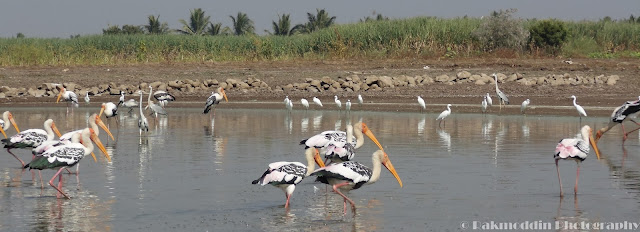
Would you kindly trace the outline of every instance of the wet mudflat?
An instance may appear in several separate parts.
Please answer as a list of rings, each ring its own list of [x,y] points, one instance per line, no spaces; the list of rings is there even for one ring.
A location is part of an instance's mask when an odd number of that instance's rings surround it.
[[[458,231],[462,222],[523,222],[528,221],[557,222],[613,222],[637,220],[640,209],[640,142],[636,133],[622,147],[620,128],[612,129],[598,142],[604,157],[598,162],[593,151],[581,167],[578,197],[573,196],[576,166],[574,161],[560,161],[565,197],[560,199],[553,156],[554,147],[560,139],[575,136],[581,126],[577,117],[461,114],[452,114],[441,129],[435,119],[437,114],[365,112],[354,111],[349,115],[335,111],[295,111],[290,114],[283,110],[218,109],[214,117],[201,114],[200,108],[169,108],[169,116],[155,120],[147,115],[152,128],[148,134],[140,136],[137,126],[137,114],[121,113],[118,124],[113,118],[109,123],[116,140],[111,142],[103,131],[99,136],[112,156],[111,164],[99,157],[97,164],[89,156],[80,162],[80,176],[65,174],[65,189],[72,200],[55,199],[55,190],[47,185],[42,190],[29,171],[22,172],[17,161],[4,150],[0,152],[0,230],[126,231],[131,230],[160,231],[347,231]],[[305,161],[299,141],[325,130],[343,129],[348,121],[355,123],[360,120],[366,123],[383,145],[405,185],[402,189],[390,173],[384,170],[379,181],[348,193],[358,206],[356,214],[342,215],[342,199],[311,178],[305,179],[294,191],[289,210],[284,209],[285,196],[281,190],[268,186],[251,185],[251,181],[259,177],[270,162],[281,161]],[[45,118],[52,118],[62,132],[84,127],[90,111],[82,107],[67,115],[65,108],[2,108],[12,111],[21,130],[41,127]],[[354,159],[371,167],[371,155],[377,147],[368,138]],[[582,118],[582,123],[598,129],[606,124],[607,118]],[[16,150],[21,158],[30,159],[30,151]],[[46,183],[55,172],[51,170],[42,171]]]

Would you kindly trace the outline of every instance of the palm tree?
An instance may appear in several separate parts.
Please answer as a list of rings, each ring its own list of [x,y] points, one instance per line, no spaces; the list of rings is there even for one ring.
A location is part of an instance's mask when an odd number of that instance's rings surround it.
[[[210,23],[210,24],[207,30],[207,35],[220,35],[221,31],[221,29],[222,23],[218,23],[214,24],[215,23]]]
[[[308,18],[308,22],[305,24],[299,24],[294,28],[298,28],[299,31],[303,33],[310,33],[317,30],[329,27],[335,23],[336,18],[335,16],[331,17],[329,17],[328,13],[323,9],[316,9],[317,11],[316,15],[315,15],[311,13],[307,13]]]
[[[299,29],[298,25],[292,29],[289,27],[291,27],[291,23],[289,17],[291,16],[288,14],[284,14],[282,15],[278,15],[278,22],[272,21],[272,23],[273,33],[269,32],[266,29],[265,31],[270,34],[276,35],[287,36],[292,35],[296,32],[295,31]]]
[[[159,16],[149,15],[148,18],[148,25],[143,26],[145,27],[145,28],[149,34],[166,34],[169,30],[168,25],[166,22],[162,23],[159,21]]]
[[[253,22],[245,13],[239,12],[238,11],[237,17],[230,16],[232,20],[233,24],[232,24],[234,32],[235,35],[254,34],[254,30],[255,30]]]
[[[183,24],[183,29],[178,29],[179,33],[194,35],[204,35],[206,27],[210,24],[210,16],[205,16],[205,12],[200,8],[198,8],[191,11],[189,24],[184,19],[180,19],[180,23]]]

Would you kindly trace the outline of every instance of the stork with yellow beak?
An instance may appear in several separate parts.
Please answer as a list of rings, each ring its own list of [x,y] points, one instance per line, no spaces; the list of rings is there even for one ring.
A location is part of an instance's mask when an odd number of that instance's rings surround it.
[[[29,129],[21,132],[7,139],[3,139],[1,140],[8,152],[21,162],[22,168],[26,164],[19,158],[11,152],[11,149],[19,148],[23,148],[30,149],[35,148],[42,144],[43,142],[53,140],[54,136],[54,133],[60,137],[61,135],[55,124],[52,119],[49,119],[44,122],[44,129]]]
[[[212,93],[208,98],[205,104],[204,114],[207,114],[212,108],[215,109],[216,105],[218,105],[222,100],[223,97],[227,103],[228,99],[224,90],[224,88],[220,87],[219,87],[216,92],[212,92]]]
[[[13,118],[13,116],[9,111],[5,111],[2,116],[2,119],[0,119],[0,131],[3,135],[6,140],[7,137],[6,132],[10,127],[9,123],[10,125],[11,123],[19,134],[20,132],[20,131],[18,127]]]

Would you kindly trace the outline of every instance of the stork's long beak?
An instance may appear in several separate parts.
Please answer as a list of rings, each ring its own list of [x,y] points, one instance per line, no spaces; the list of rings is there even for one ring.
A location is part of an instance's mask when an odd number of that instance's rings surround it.
[[[326,166],[322,159],[321,158],[319,154],[319,150],[314,148],[315,152],[314,159],[317,165],[318,163],[319,167],[324,167]]]
[[[593,147],[596,154],[598,160],[600,160],[600,154],[599,150],[597,146],[597,140],[594,139],[592,131],[590,129],[589,134],[589,141],[592,147]]]
[[[96,124],[102,128],[112,139],[113,140],[115,141],[114,137],[110,131],[100,118],[99,116],[96,116],[95,120]]]
[[[107,151],[102,143],[98,137],[95,133],[91,128],[92,132],[90,138],[98,147],[103,153],[109,162],[111,162],[111,159]]]
[[[403,187],[403,184],[401,180],[394,167],[389,159],[385,151],[384,154],[384,158],[382,162],[382,163],[393,175],[397,180],[401,188]]]
[[[103,104],[101,107],[100,113],[99,111],[98,117],[102,117],[101,116],[103,113],[105,109],[105,107]]]
[[[6,140],[7,136],[3,128],[1,127],[0,126],[0,131],[3,135]]]
[[[52,122],[51,127],[52,129],[58,137],[61,137],[62,136],[55,124],[55,123]]]
[[[225,89],[221,89],[222,94],[225,99],[226,102],[228,102],[228,99],[225,91],[223,90]]]
[[[599,129],[596,133],[595,140],[594,140],[596,144],[597,144],[597,143],[603,134]]]
[[[372,132],[370,131],[365,123],[362,123],[362,132],[367,136],[378,146],[380,150],[384,150],[380,143],[379,142]]]
[[[61,89],[57,97],[56,103],[58,103],[63,93],[63,90]]]
[[[15,121],[14,120],[13,116],[10,112],[8,118],[10,122],[14,127],[16,129],[17,133],[20,133],[20,131]]]
[[[93,151],[90,153],[94,160],[94,162],[97,162],[96,156],[95,155]],[[80,143],[82,143],[82,139],[80,139]]]

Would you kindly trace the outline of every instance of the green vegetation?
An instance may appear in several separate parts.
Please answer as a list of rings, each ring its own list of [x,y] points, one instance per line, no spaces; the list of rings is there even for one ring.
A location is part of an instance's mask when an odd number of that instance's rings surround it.
[[[103,65],[140,63],[191,62],[316,59],[339,59],[440,58],[453,59],[461,57],[499,57],[506,50],[521,56],[547,56],[609,58],[640,58],[640,23],[628,20],[573,21],[562,21],[567,33],[566,39],[544,44],[561,47],[552,53],[531,49],[540,45],[537,40],[522,36],[547,21],[511,19],[508,11],[499,11],[484,19],[463,17],[448,19],[429,17],[421,17],[406,19],[375,20],[339,25],[334,24],[335,19],[321,9],[314,14],[308,13],[310,21],[297,28],[290,28],[287,15],[279,16],[278,22],[274,22],[274,35],[254,35],[252,24],[246,14],[239,13],[236,17],[232,17],[236,23],[246,19],[244,26],[235,25],[231,28],[222,28],[222,24],[211,22],[201,9],[191,10],[190,22],[184,21],[181,33],[157,33],[150,29],[163,24],[155,17],[149,16],[149,26],[111,26],[108,30],[133,31],[137,33],[121,33],[63,38],[0,38],[0,66],[55,65]],[[500,23],[498,19],[507,19]]]
[[[567,39],[568,31],[566,27],[563,22],[556,20],[544,20],[533,24],[529,30],[530,33],[529,42],[532,46],[539,48],[547,49],[550,52],[554,52],[558,50],[564,43]]]

